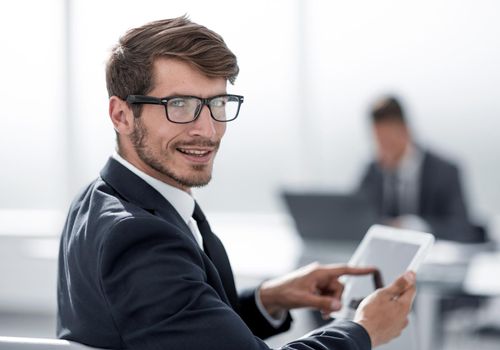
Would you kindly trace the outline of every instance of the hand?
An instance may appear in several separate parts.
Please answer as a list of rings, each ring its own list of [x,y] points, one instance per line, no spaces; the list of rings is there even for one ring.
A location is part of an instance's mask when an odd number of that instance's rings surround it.
[[[313,263],[280,278],[269,280],[263,283],[260,288],[260,297],[263,305],[270,315],[276,315],[285,310],[303,307],[310,307],[318,309],[322,312],[323,317],[327,317],[331,312],[339,310],[341,306],[340,298],[342,294],[344,286],[338,279],[341,276],[346,274],[353,275],[362,275],[374,272],[377,268],[371,267],[359,268],[342,265],[321,265],[317,263]]]
[[[364,327],[370,336],[373,347],[383,344],[400,335],[401,331],[407,326],[408,322],[407,316],[410,311],[416,291],[415,284],[415,276],[414,272],[408,271],[387,287],[379,289],[364,299],[359,306],[355,315],[354,321],[358,323]]]

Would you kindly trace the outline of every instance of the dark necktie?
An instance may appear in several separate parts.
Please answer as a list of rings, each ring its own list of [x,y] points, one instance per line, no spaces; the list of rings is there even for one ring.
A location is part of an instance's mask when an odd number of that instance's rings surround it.
[[[231,305],[236,309],[238,302],[233,274],[227,254],[221,242],[218,238],[212,231],[207,220],[197,202],[194,207],[193,217],[197,223],[200,232],[203,238],[204,251],[210,259],[217,269],[227,296]]]

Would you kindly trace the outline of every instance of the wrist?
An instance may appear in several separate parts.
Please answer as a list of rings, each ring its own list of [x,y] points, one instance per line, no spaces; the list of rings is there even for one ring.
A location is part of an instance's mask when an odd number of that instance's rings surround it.
[[[368,321],[364,319],[360,319],[356,320],[357,319],[353,320],[353,321],[364,329],[370,339],[372,346],[374,347],[378,345],[378,343],[374,337],[373,331],[371,329],[370,325]]]
[[[258,294],[263,307],[264,307],[268,314],[274,318],[279,318],[283,313],[286,309],[282,307],[279,303],[279,297],[277,297],[277,292],[275,288],[266,285],[266,281],[259,287]]]

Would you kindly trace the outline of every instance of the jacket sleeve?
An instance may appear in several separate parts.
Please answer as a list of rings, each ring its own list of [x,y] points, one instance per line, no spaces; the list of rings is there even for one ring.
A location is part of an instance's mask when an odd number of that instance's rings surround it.
[[[149,218],[127,217],[115,224],[101,247],[99,259],[100,290],[107,302],[108,310],[122,339],[123,347],[129,349],[162,349],[247,350],[270,349],[263,341],[255,336],[239,315],[230,307],[221,300],[217,293],[207,282],[203,260],[199,251],[185,234],[159,218]],[[293,350],[304,349],[363,350],[370,349],[369,337],[362,327],[353,323],[338,323],[312,333],[306,337],[286,345],[282,349]]]
[[[376,163],[370,163],[366,168],[360,180],[357,190],[357,195],[362,195],[370,199],[375,203],[380,201],[380,192],[378,188],[380,185],[380,172],[377,168]]]
[[[430,225],[434,234],[440,239],[452,240],[464,242],[474,242],[479,241],[483,238],[478,237],[469,219],[463,193],[459,171],[455,166],[448,165],[440,167],[440,182],[436,184],[433,196],[434,203],[431,203],[433,208],[430,213],[426,213],[423,217]]]
[[[248,289],[239,294],[239,299],[240,305],[239,314],[243,320],[251,330],[253,334],[263,339],[265,339],[272,336],[289,330],[292,320],[290,313],[287,313],[286,318],[280,327],[276,328],[271,324],[268,321],[260,311],[256,303],[255,298],[256,289]]]

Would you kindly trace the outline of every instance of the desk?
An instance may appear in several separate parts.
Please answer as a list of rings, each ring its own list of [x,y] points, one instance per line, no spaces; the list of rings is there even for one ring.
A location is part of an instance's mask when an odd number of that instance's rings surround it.
[[[443,321],[440,309],[441,303],[446,297],[474,296],[478,297],[491,296],[491,295],[472,294],[464,288],[464,282],[468,273],[471,259],[483,253],[492,251],[497,247],[492,243],[464,244],[445,241],[437,241],[426,262],[420,269],[417,280],[419,289],[415,304],[415,306],[422,350],[433,350],[438,348],[441,343],[441,337]]]

